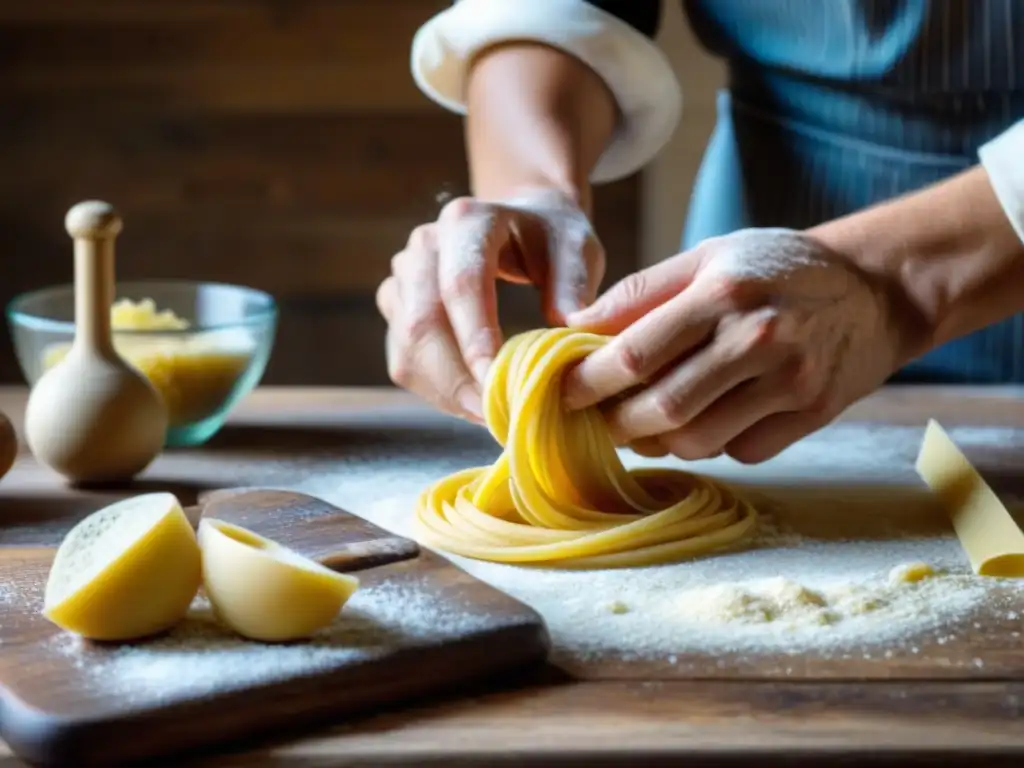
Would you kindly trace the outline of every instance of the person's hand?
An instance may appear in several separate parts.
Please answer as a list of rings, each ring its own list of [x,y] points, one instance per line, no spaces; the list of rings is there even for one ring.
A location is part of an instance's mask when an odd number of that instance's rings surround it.
[[[498,320],[496,284],[499,279],[537,286],[546,318],[552,324],[563,324],[567,316],[592,302],[605,270],[604,253],[586,215],[562,193],[545,189],[495,203],[465,197],[448,202],[436,221],[414,229],[404,250],[392,259],[391,274],[377,290],[377,305],[388,324],[386,351],[389,375],[393,381],[445,411],[476,422],[482,421],[481,388],[490,364],[503,342]]]
[[[725,453],[745,463],[761,462],[833,420],[851,403],[875,389],[904,362],[914,344],[914,324],[901,315],[892,288],[863,273],[810,236],[792,230],[750,229],[705,241],[696,248],[625,278],[586,309],[568,318],[573,327],[616,336],[566,375],[566,406],[575,409],[603,402],[613,435],[620,444],[629,444],[639,453],[654,456],[670,453],[692,461]]]

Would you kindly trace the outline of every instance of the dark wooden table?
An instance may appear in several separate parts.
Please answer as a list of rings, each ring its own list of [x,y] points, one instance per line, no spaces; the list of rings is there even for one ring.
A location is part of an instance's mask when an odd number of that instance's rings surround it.
[[[1024,683],[994,680],[971,682],[889,681],[857,682],[803,682],[600,680],[577,682],[549,668],[530,678],[438,700],[425,701],[368,717],[334,730],[282,744],[241,747],[230,753],[203,759],[199,764],[215,766],[298,765],[591,765],[624,764],[775,765],[829,762],[885,764],[1020,765],[1024,757]],[[224,482],[257,484],[288,456],[321,458],[339,446],[332,424],[391,425],[376,429],[408,429],[408,419],[419,419],[449,430],[453,427],[394,390],[267,389],[256,392],[235,412],[230,425],[207,448],[161,457],[140,487],[175,487],[187,503],[188,494]],[[906,387],[883,391],[848,410],[843,419],[920,426],[931,416],[947,425],[1024,426],[1024,388],[938,388]],[[21,522],[28,538],[56,540],[73,521],[95,506],[96,496],[63,490],[53,477],[24,454],[0,487],[0,495],[38,498],[38,519]],[[0,389],[0,405],[20,429],[25,393],[19,389]],[[1002,467],[1006,473],[1024,475],[1024,455]],[[0,763],[19,764],[0,743]],[[486,435],[474,439],[486,446]]]

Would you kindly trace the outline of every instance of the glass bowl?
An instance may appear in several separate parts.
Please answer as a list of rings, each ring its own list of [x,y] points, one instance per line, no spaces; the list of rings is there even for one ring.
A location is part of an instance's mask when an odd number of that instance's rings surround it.
[[[278,311],[274,297],[258,290],[234,285],[178,280],[119,282],[116,287],[116,300],[130,299],[134,304],[151,299],[157,312],[169,310],[189,325],[185,328],[150,330],[113,330],[113,342],[120,355],[146,376],[163,395],[169,414],[169,426],[165,442],[168,447],[196,446],[205,442],[220,429],[234,405],[257,385],[263,374],[274,343]],[[63,285],[20,294],[7,307],[7,317],[20,368],[30,387],[67,352],[74,335],[74,285]]]

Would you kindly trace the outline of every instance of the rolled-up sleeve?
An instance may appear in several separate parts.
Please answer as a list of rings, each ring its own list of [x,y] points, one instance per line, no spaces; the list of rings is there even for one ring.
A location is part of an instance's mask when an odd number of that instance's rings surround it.
[[[987,173],[1001,205],[1020,239],[1024,243],[1024,121],[1023,119],[979,148],[979,158]]]
[[[660,0],[611,0],[588,2],[584,0],[459,0],[426,22],[413,37],[410,66],[417,86],[432,100],[455,113],[465,114],[464,86],[468,64],[479,51],[504,41],[525,40],[539,42],[565,51],[585,63],[603,80],[616,100],[622,117],[613,137],[591,174],[592,182],[604,182],[627,176],[648,163],[669,140],[679,120],[682,102],[679,84],[668,60],[653,41],[660,18]]]

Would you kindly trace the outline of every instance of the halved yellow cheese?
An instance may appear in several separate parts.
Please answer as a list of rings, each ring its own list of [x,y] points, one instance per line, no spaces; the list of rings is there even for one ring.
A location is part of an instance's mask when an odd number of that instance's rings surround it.
[[[43,615],[57,626],[90,639],[113,641],[138,639],[167,630],[183,618],[198,590],[202,578],[201,555],[196,536],[178,500],[173,494],[160,492],[140,495],[114,503],[88,516],[71,529],[58,548],[46,584]]]
[[[236,525],[210,518],[202,518],[198,531],[198,540],[202,553],[204,591],[219,619],[236,633],[253,640],[277,642],[306,638],[331,623],[359,585],[358,578],[335,572],[277,543]]]

